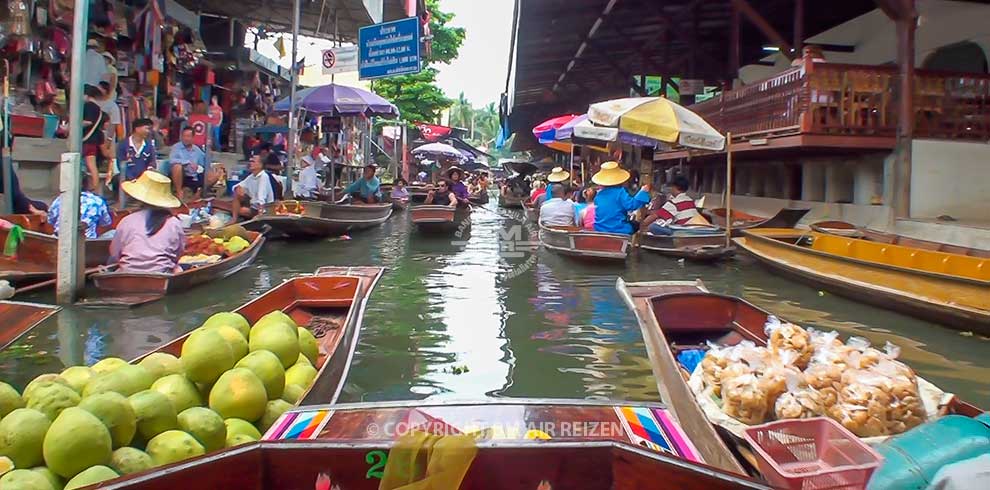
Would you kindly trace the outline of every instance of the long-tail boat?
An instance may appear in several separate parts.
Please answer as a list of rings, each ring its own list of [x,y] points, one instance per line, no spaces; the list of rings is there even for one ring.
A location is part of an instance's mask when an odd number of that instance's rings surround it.
[[[726,246],[726,236],[724,231],[713,229],[707,232],[694,230],[681,232],[676,230],[673,235],[658,235],[645,231],[639,232],[632,243],[639,248],[662,255],[699,262],[713,262],[729,258],[735,254],[735,246]]]
[[[523,207],[525,202],[528,200],[528,196],[521,196],[503,193],[499,193],[499,207],[503,208],[514,209],[519,209]]]
[[[910,247],[928,250],[977,257],[990,258],[990,250],[967,247],[915,238],[858,227],[850,223],[841,221],[822,221],[810,225],[812,230],[823,233],[853,237],[875,242]]]
[[[0,280],[7,280],[15,289],[15,294],[19,294],[46,289],[54,286],[56,281],[58,246],[57,238],[49,235],[26,230],[14,256],[10,256],[0,253]],[[0,229],[0,243],[5,243],[9,234],[9,230]],[[84,274],[89,275],[98,271],[102,267],[85,267]],[[84,254],[85,240],[78,240],[80,257]]]
[[[775,215],[768,217],[753,215],[736,210],[732,210],[732,236],[741,236],[743,230],[757,228],[794,228],[798,223],[811,209],[782,208]],[[714,208],[709,213],[708,219],[713,224],[721,228],[726,228],[726,208]]]
[[[430,234],[451,234],[461,230],[465,230],[471,226],[471,217],[472,209],[470,205],[462,205],[455,207],[440,205],[417,205],[410,208],[410,214],[412,222],[419,232]]]
[[[734,239],[737,246],[771,269],[801,281],[816,285],[840,295],[964,330],[990,334],[990,258],[973,256],[809,231],[805,232],[785,229],[746,230],[744,238]]]
[[[352,230],[358,230],[376,227],[388,220],[392,213],[392,203],[378,203],[374,204],[356,203],[339,204],[327,203],[321,203],[321,216],[330,219],[345,223],[349,223]]]
[[[0,350],[4,349],[16,341],[22,336],[42,322],[59,311],[60,307],[48,305],[11,301],[0,301],[0,318],[3,322],[0,326]]]
[[[627,259],[631,246],[631,235],[618,234],[593,231],[571,226],[548,226],[540,223],[539,240],[545,248],[557,253],[580,259],[597,260],[610,260],[621,261]]]
[[[539,210],[531,202],[530,204],[528,201],[523,203],[522,208],[523,206],[526,221],[534,224],[538,223],[539,219]]]
[[[248,267],[254,261],[265,242],[265,234],[258,232],[246,231],[244,237],[251,244],[246,248],[216,262],[190,268],[174,274],[142,272],[123,272],[111,267],[108,271],[92,274],[91,279],[99,293],[85,298],[78,303],[83,306],[95,307],[102,306],[124,306],[131,307],[159,300],[168,294],[186,291],[196,286],[228,277]]]
[[[521,489],[541,490],[578,488],[588,490],[657,488],[658,483],[681,489],[769,489],[757,481],[710,467],[699,461],[689,438],[661,404],[651,404],[576,400],[508,399],[473,402],[419,402],[343,404],[299,407],[283,415],[265,435],[265,441],[194,459],[105,484],[105,489],[171,489],[183,487],[226,489],[300,488],[376,489],[399,476],[416,488],[476,490]],[[429,446],[414,446],[401,438],[410,432],[434,439]],[[446,470],[428,472],[427,467]]]
[[[469,195],[468,199],[470,203],[477,205],[484,205],[489,203],[490,199],[489,193],[486,191]]]
[[[343,235],[353,228],[354,224],[349,221],[330,218],[325,214],[324,207],[331,204],[315,201],[280,201],[267,205],[257,216],[240,224],[250,231],[261,231],[267,227],[272,228],[268,235],[272,238],[297,239],[311,239],[333,237]]]
[[[42,216],[30,214],[10,214],[8,215],[0,215],[0,219],[7,221],[20,226],[27,231],[31,231],[43,236],[35,236],[40,240],[57,243],[57,237],[52,226]],[[110,238],[85,239],[85,261],[86,267],[96,267],[107,264],[109,253]],[[130,210],[112,210],[112,225],[105,227],[100,227],[97,233],[102,234],[109,230],[114,229],[122,218],[130,214]]]
[[[705,349],[709,343],[722,346],[731,345],[747,340],[761,346],[766,346],[767,338],[764,328],[769,313],[737,297],[709,293],[701,282],[674,281],[626,283],[620,278],[617,282],[617,289],[629,308],[634,312],[643,334],[650,362],[662,399],[691,438],[701,457],[711,465],[730,472],[754,471],[748,448],[740,438],[729,431],[712,425],[687,382],[691,374],[679,362],[677,357],[680,352],[690,349]],[[980,409],[953,396],[942,399],[939,414],[952,413],[973,417],[982,413]]]

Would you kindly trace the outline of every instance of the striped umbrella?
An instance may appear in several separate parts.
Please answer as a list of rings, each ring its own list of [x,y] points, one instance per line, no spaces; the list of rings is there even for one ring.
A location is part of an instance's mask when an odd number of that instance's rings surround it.
[[[644,143],[655,141],[681,145],[687,147],[717,151],[724,150],[726,138],[697,114],[665,98],[655,97],[617,99],[594,104],[590,106],[587,114],[590,121],[596,125],[619,129],[619,139],[625,140],[642,138]],[[634,144],[638,141],[628,141]]]

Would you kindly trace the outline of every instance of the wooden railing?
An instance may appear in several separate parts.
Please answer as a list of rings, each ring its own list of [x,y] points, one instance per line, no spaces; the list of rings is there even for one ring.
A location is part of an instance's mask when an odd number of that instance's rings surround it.
[[[798,133],[859,136],[896,136],[899,93],[898,73],[896,67],[815,63],[807,70],[801,67],[794,67],[773,77],[721,95],[690,107],[723,132],[732,131],[734,138],[747,139]],[[990,141],[990,75],[917,70],[914,96],[916,137]]]

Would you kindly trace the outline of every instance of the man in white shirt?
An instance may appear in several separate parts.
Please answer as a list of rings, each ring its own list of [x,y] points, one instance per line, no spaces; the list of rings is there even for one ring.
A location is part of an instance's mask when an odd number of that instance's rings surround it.
[[[564,198],[567,193],[566,185],[561,183],[551,184],[551,199],[545,201],[540,208],[539,220],[540,224],[550,226],[575,226],[575,205],[573,201]]]
[[[251,174],[234,187],[235,199],[239,206],[233,206],[233,218],[235,223],[241,217],[249,219],[257,215],[266,205],[275,201],[274,192],[269,175],[264,169],[260,156],[255,155],[250,161],[249,169]]]
[[[85,75],[84,85],[91,85],[97,88],[101,81],[109,81],[109,70],[105,57],[101,54],[102,48],[99,40],[95,39],[90,39],[87,43],[87,48],[84,59],[85,69],[84,71]]]
[[[319,188],[317,174],[313,164],[313,160],[311,156],[306,156],[299,160],[302,167],[299,173],[298,184],[295,189],[295,194],[297,198],[304,199],[316,199]]]

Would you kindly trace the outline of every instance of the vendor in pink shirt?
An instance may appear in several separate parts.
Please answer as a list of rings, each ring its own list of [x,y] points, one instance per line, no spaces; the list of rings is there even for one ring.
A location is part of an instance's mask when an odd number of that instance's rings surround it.
[[[132,198],[142,203],[141,209],[122,219],[118,225],[110,246],[110,262],[118,264],[120,272],[174,273],[179,271],[178,260],[183,255],[185,244],[185,234],[180,222],[170,211],[182,204],[171,192],[171,179],[153,170],[147,170],[137,179],[122,183],[123,190]]]

